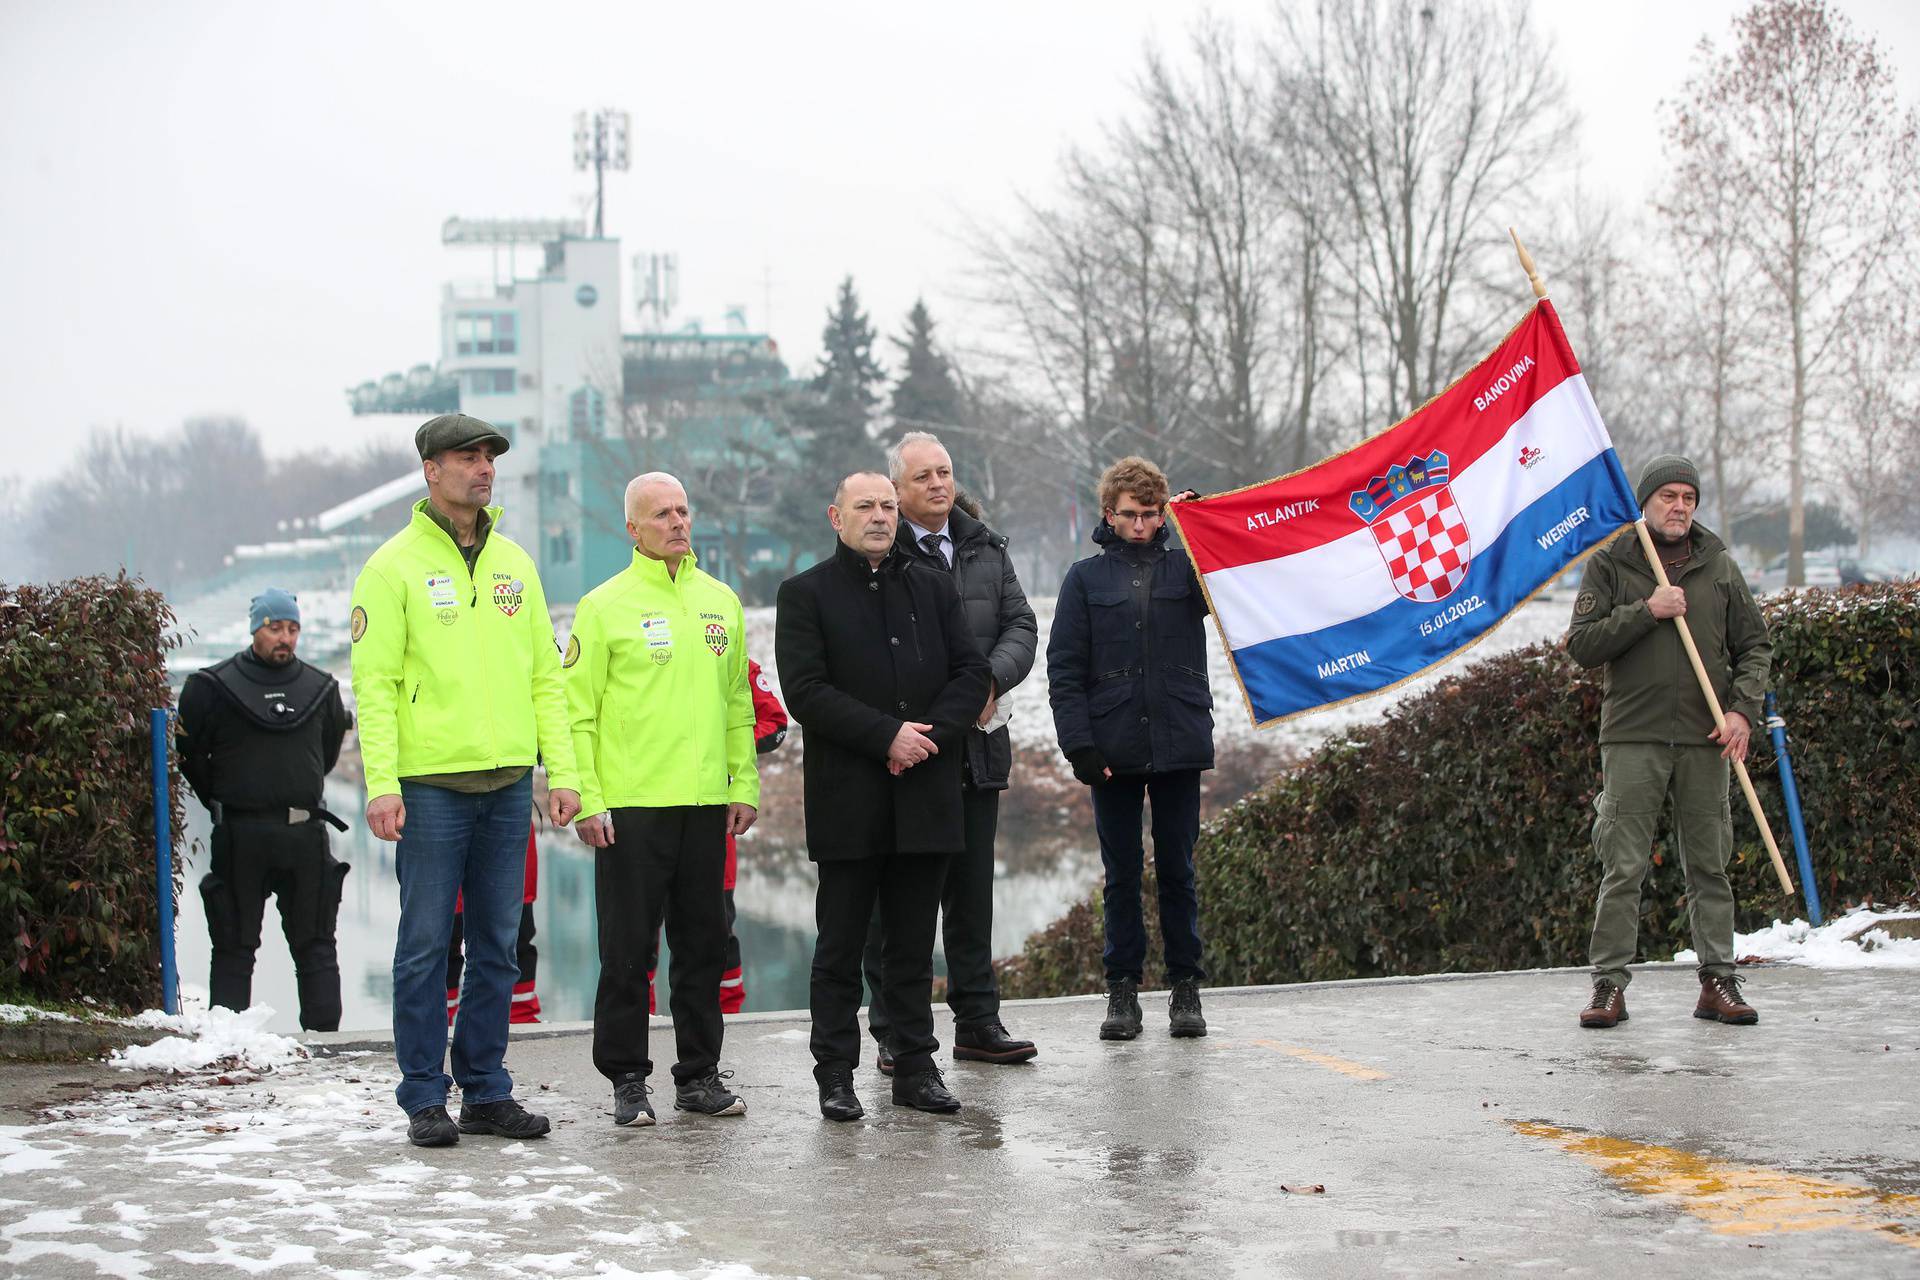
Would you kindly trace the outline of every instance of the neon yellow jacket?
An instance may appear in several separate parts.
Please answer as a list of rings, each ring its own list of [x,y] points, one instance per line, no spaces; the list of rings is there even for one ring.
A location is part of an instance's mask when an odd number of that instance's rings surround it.
[[[635,552],[631,565],[581,599],[563,661],[584,818],[616,807],[659,807],[759,802],[759,787],[743,615],[736,593],[700,568],[688,553],[671,579],[663,563]]]
[[[563,675],[546,602],[531,556],[498,531],[499,508],[487,508],[493,525],[470,575],[454,540],[426,514],[428,499],[416,504],[409,525],[374,552],[356,581],[352,598],[350,662],[368,799],[399,793],[399,778],[532,765],[542,757],[551,787],[578,790]]]

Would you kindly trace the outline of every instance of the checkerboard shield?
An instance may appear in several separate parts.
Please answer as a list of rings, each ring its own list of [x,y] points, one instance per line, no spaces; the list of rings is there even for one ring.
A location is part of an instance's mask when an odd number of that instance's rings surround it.
[[[1465,577],[1471,555],[1469,532],[1448,484],[1418,489],[1381,513],[1370,526],[1397,593],[1406,598],[1429,603],[1446,598]]]

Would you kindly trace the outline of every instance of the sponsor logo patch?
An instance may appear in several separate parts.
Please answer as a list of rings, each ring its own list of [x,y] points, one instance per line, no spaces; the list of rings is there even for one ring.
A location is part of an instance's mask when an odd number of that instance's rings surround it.
[[[570,635],[563,656],[561,664],[563,668],[570,668],[576,664],[580,656],[580,647],[577,636]]]
[[[443,626],[453,626],[459,619],[459,611],[457,607],[443,607],[437,610],[436,615]]]
[[[352,642],[357,643],[365,634],[368,622],[367,615],[364,607],[356,606],[352,610],[350,618],[350,636]]]
[[[523,602],[523,583],[519,580],[495,582],[492,592],[494,604],[504,616],[513,617],[519,612]]]
[[[1575,616],[1584,616],[1594,611],[1597,603],[1596,594],[1590,590],[1585,590],[1580,592],[1576,600]]]

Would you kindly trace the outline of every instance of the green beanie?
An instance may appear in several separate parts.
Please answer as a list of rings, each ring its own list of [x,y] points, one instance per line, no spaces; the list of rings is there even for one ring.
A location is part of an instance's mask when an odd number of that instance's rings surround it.
[[[1697,470],[1688,458],[1676,454],[1665,454],[1652,459],[1642,471],[1635,493],[1637,501],[1643,508],[1653,493],[1663,486],[1672,483],[1682,483],[1692,486],[1697,500],[1700,494],[1700,485]]]

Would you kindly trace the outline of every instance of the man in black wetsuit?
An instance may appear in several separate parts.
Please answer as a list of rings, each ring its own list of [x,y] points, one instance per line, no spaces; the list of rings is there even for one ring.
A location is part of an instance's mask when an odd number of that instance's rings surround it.
[[[313,1031],[336,1031],[342,1014],[335,930],[346,864],[332,858],[323,821],[345,832],[346,824],[322,807],[324,777],[336,763],[349,721],[335,677],[295,657],[300,628],[297,600],[287,591],[272,587],[253,599],[249,616],[252,644],[221,663],[190,674],[181,693],[177,736],[182,773],[213,817],[210,870],[200,883],[212,946],[210,1003],[237,1010],[247,1009],[266,896],[274,894],[296,969],[301,1027]]]

